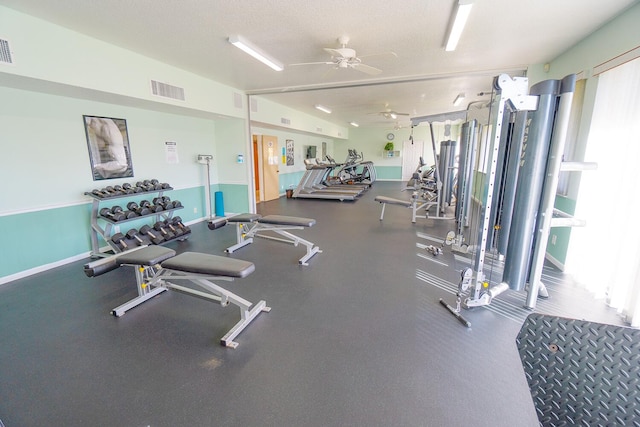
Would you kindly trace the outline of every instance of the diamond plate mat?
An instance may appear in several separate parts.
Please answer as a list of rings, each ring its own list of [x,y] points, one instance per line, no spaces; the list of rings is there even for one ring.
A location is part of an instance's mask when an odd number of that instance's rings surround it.
[[[640,426],[640,330],[591,322],[537,314],[528,315],[516,340],[526,377],[540,423],[544,426],[565,426],[572,425],[595,426]]]

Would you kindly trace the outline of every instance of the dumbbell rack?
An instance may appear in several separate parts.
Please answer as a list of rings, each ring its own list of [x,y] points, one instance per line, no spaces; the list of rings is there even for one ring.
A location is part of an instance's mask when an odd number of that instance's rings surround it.
[[[157,197],[162,197],[164,192],[173,190],[172,186],[161,190],[155,190],[129,194],[117,195],[109,197],[99,197],[90,192],[83,193],[92,198],[91,225],[91,257],[105,257],[112,254],[109,252],[118,253],[123,251],[110,238],[119,231],[119,226],[124,223],[149,217],[154,217],[156,222],[168,219],[172,217],[174,211],[184,208],[182,206],[132,218],[118,221],[114,221],[99,214],[100,206],[101,202],[112,201],[117,199],[128,198],[152,194],[157,194]],[[108,244],[110,248],[100,248],[98,237],[102,237]],[[103,228],[97,220],[105,222]]]

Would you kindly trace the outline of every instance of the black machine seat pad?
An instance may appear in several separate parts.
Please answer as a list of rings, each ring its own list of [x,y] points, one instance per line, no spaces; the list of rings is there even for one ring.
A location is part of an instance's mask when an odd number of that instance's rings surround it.
[[[162,268],[191,273],[203,274],[215,276],[224,276],[238,278],[243,278],[252,273],[255,269],[254,264],[250,262],[231,258],[208,254],[192,252],[185,252],[161,263]]]
[[[176,252],[173,250],[165,247],[153,245],[155,246],[148,246],[141,249],[126,253],[124,253],[117,257],[117,262],[121,265],[125,264],[132,265],[142,265],[149,266],[158,264],[170,258],[175,256]]]
[[[244,213],[242,214],[236,215],[232,217],[228,218],[228,222],[243,223],[247,223],[254,222],[263,216],[259,215],[261,214]]]
[[[258,219],[258,223],[277,225],[287,225],[308,227],[312,226],[316,223],[315,219],[308,218],[287,216],[279,215],[269,215]]]
[[[398,205],[409,207],[412,205],[412,202],[398,199],[396,199],[384,196],[376,196],[374,200],[378,202],[383,203]]]

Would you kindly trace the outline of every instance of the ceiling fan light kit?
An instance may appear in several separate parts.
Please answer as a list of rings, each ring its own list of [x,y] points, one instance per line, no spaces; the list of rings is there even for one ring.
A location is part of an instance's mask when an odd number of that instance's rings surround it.
[[[228,37],[228,41],[236,47],[263,63],[271,68],[276,71],[281,71],[285,68],[280,62],[272,58],[258,48],[242,37],[238,35],[233,35]]]

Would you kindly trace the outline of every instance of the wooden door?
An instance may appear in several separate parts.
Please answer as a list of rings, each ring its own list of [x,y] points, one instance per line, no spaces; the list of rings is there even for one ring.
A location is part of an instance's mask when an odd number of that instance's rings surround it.
[[[261,186],[263,198],[262,200],[267,201],[277,199],[279,196],[279,163],[280,157],[278,151],[278,142],[277,137],[274,136],[262,135],[262,157],[263,181]]]

